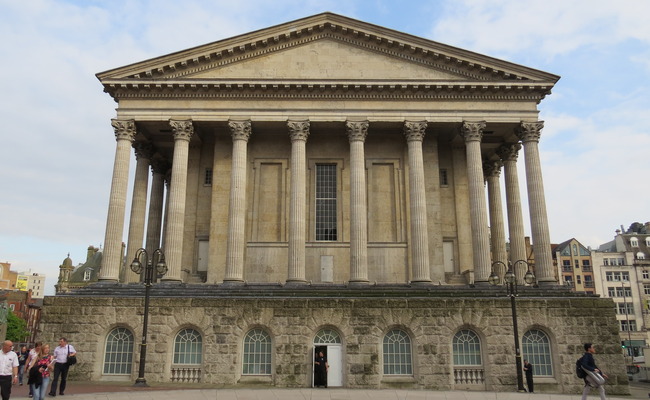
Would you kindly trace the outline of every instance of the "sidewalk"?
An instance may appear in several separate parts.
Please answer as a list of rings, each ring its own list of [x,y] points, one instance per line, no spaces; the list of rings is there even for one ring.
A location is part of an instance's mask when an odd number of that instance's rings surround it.
[[[47,397],[48,400],[64,400],[68,399],[79,400],[580,400],[581,396],[577,394],[568,395],[560,394],[501,392],[437,391],[411,390],[396,390],[392,389],[378,390],[335,388],[323,389],[302,388],[292,389],[270,388],[225,388],[221,389],[188,387],[169,385],[162,386],[158,384],[145,388],[134,388],[131,383],[121,382],[69,382],[65,396]],[[650,384],[634,383],[631,387],[632,396],[608,397],[609,400],[624,399],[649,399]],[[10,399],[27,399],[28,390],[27,386],[15,386]],[[590,393],[589,399],[598,400],[597,390]]]

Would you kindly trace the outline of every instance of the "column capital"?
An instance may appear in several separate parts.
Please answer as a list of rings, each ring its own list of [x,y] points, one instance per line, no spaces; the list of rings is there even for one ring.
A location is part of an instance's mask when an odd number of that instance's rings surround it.
[[[461,129],[461,134],[466,142],[476,141],[480,142],[482,138],[483,130],[486,126],[486,121],[479,121],[473,122],[467,121],[463,121]]]
[[[310,129],[310,120],[303,120],[299,121],[293,120],[288,120],[287,124],[289,131],[289,135],[292,141],[306,141],[310,133],[309,129]]]
[[[521,122],[520,126],[516,128],[515,132],[518,138],[524,143],[532,141],[539,142],[541,131],[544,125],[544,121],[538,121],[534,122]]]
[[[170,167],[169,162],[159,156],[155,157],[153,157],[151,161],[151,166],[153,173],[165,174],[169,171]]]
[[[405,121],[404,123],[403,132],[406,138],[407,142],[414,141],[422,141],[425,135],[427,126],[427,121]]]
[[[142,159],[151,160],[153,155],[154,151],[153,145],[149,142],[135,141],[132,145],[135,151],[136,160]]]
[[[241,140],[248,141],[249,138],[252,132],[251,125],[251,120],[229,120],[228,125],[230,129],[232,138],[233,141],[237,140]]]
[[[135,120],[131,119],[127,120],[117,119],[111,119],[111,124],[114,129],[116,140],[124,139],[133,142],[136,134]]]
[[[351,121],[347,120],[346,123],[346,128],[348,137],[350,142],[359,141],[364,142],[367,135],[368,125],[369,127],[369,121]]]
[[[194,131],[192,120],[176,120],[170,119],[169,122],[173,130],[174,140],[183,140],[190,141]]]
[[[485,178],[492,177],[496,177],[497,179],[500,175],[503,164],[501,160],[490,160],[492,161],[488,161],[484,162],[483,166],[483,170]]]
[[[497,148],[496,152],[502,161],[517,161],[518,157],[518,153],[521,148],[522,147],[520,143],[506,143]]]

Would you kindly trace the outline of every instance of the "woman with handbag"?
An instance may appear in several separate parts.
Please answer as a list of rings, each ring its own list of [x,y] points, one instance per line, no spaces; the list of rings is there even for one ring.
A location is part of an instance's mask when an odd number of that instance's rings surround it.
[[[31,391],[35,400],[44,400],[46,395],[51,373],[54,369],[54,357],[49,354],[50,350],[50,346],[46,344],[42,344],[39,354],[35,357],[33,357],[28,367],[29,371],[29,378],[28,383],[31,387]]]

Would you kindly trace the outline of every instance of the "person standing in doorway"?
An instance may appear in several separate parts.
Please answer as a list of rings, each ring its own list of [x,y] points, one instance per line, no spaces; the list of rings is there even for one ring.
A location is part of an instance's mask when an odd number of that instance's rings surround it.
[[[327,360],[322,351],[319,351],[315,359],[314,378],[314,387],[321,386],[327,388],[327,374],[329,366]]]
[[[51,396],[56,396],[59,377],[61,378],[61,381],[59,389],[59,394],[63,396],[66,388],[67,377],[69,366],[67,363],[68,357],[76,354],[76,351],[72,345],[69,345],[66,338],[63,337],[59,339],[59,346],[55,347],[54,354],[55,363],[54,368],[54,375],[51,388],[49,394]]]
[[[599,392],[601,400],[606,400],[604,385],[607,375],[602,372],[596,364],[593,356],[596,352],[595,347],[590,343],[584,343],[585,354],[582,358],[582,362],[581,364],[583,369],[586,373],[585,381],[585,385],[582,396],[582,400],[586,400],[591,388],[597,388]]]
[[[523,369],[525,373],[526,380],[528,389],[528,392],[532,393],[534,392],[533,373],[533,365],[526,359],[525,358]]]
[[[0,393],[2,400],[10,400],[12,385],[18,382],[18,369],[19,363],[17,354],[12,349],[13,343],[8,340],[3,342],[2,350],[0,353]]]

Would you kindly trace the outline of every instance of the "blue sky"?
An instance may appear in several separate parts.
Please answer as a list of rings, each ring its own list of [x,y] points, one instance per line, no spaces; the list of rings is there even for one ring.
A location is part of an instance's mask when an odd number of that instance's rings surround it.
[[[650,79],[650,2],[643,0],[539,0],[337,1],[309,1],[287,0],[263,1],[136,0],[126,1],[0,0],[0,101],[1,140],[0,171],[0,261],[10,262],[14,271],[30,270],[48,275],[48,294],[52,294],[62,260],[70,253],[75,265],[85,260],[86,247],[103,243],[115,143],[110,123],[116,104],[103,92],[95,73],[326,11],[328,11],[562,76],[551,96],[542,101],[540,119],[546,121],[540,145],[552,242],[558,243],[573,237],[592,248],[611,239],[620,225],[649,221]]]

